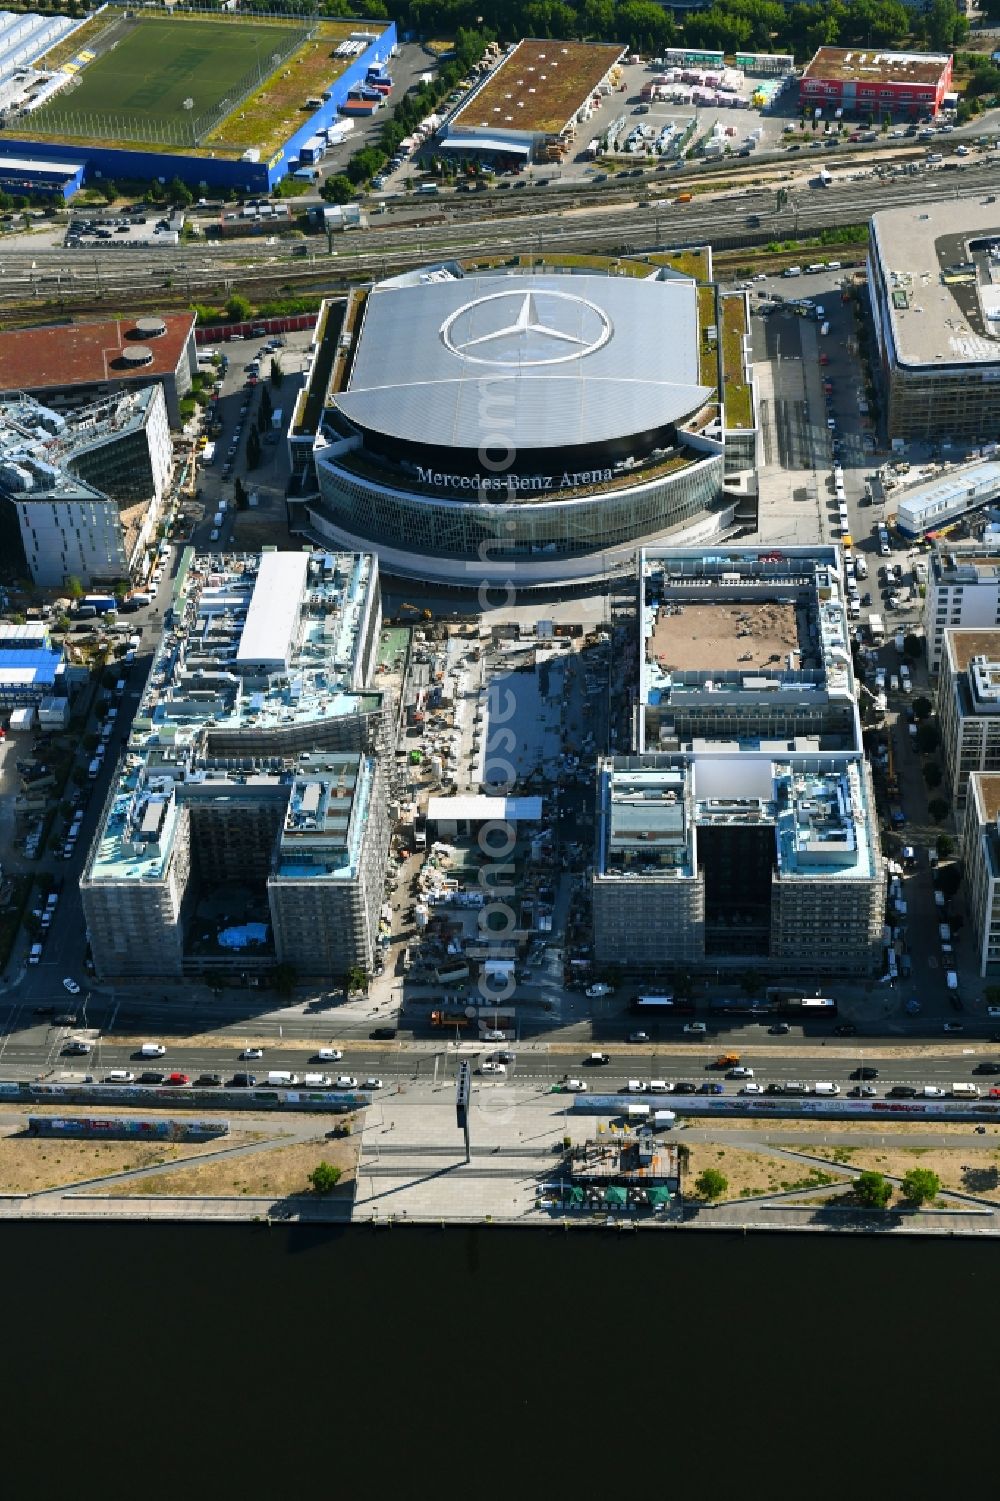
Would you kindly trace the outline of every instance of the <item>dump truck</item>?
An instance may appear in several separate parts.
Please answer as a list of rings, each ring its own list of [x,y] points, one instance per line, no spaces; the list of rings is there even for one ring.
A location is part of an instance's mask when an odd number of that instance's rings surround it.
[[[440,1028],[467,1028],[470,1024],[470,1020],[463,1011],[450,1009],[439,1009],[431,1011],[430,1016],[431,1027]]]

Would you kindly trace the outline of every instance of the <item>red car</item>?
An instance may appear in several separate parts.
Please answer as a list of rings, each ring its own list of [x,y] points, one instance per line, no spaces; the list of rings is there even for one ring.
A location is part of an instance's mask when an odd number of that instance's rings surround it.
[[[991,1087],[989,1093],[989,1097],[994,1098],[1000,1098],[1000,1087]]]
[[[180,1072],[173,1072],[168,1077],[166,1082],[170,1085],[186,1085],[190,1082],[188,1074]]]

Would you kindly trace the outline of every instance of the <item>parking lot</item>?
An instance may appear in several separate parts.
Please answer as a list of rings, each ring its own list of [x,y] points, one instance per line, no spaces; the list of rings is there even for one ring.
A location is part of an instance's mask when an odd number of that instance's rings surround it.
[[[133,204],[115,213],[91,209],[73,213],[66,230],[64,244],[67,249],[96,250],[104,248],[167,248],[178,243],[180,230],[183,224],[183,215],[174,216],[173,211],[144,204]]]

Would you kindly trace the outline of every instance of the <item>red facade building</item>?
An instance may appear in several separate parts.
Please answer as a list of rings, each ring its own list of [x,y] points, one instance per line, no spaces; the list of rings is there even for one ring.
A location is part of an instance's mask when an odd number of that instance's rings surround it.
[[[951,55],[870,51],[823,46],[819,49],[803,71],[798,87],[801,106],[832,113],[839,109],[846,115],[870,117],[877,122],[887,115],[898,117],[935,117],[942,107],[945,94],[951,89],[953,60]]]

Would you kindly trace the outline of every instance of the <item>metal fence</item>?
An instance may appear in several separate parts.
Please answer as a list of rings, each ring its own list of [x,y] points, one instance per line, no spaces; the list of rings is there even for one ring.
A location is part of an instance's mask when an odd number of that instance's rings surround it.
[[[314,34],[315,26],[307,24],[295,25],[297,17],[287,16],[281,19],[294,28],[293,33],[264,57],[259,59],[231,89],[228,94],[209,109],[177,120],[144,118],[107,112],[75,111],[71,107],[73,84],[59,96],[59,103],[44,106],[32,114],[32,128],[43,134],[56,134],[96,140],[187,147],[198,145],[224,119],[236,110]]]

